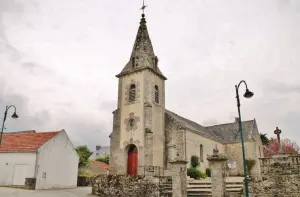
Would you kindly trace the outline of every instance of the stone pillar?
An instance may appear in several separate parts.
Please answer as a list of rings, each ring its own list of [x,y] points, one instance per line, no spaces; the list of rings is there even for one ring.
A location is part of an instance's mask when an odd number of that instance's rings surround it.
[[[145,131],[145,139],[144,137],[145,143],[144,141],[145,147],[145,153],[144,151],[145,156],[144,165],[147,166],[153,166],[153,141],[152,122],[152,107],[151,103],[147,102],[145,103],[144,104],[144,113]]]
[[[187,181],[186,179],[187,175],[187,171],[186,167],[187,161],[183,160],[181,161],[173,161],[169,162],[170,164],[170,169],[172,177],[172,188],[173,196],[171,197],[186,197],[187,195]]]
[[[225,168],[224,170],[225,165],[224,164],[226,160],[227,162],[227,158],[225,155],[221,154],[219,154],[217,149],[214,149],[213,154],[214,155],[209,155],[207,156],[207,160],[210,162],[211,174],[212,195],[212,197],[224,197],[226,196],[226,192],[225,173]]]

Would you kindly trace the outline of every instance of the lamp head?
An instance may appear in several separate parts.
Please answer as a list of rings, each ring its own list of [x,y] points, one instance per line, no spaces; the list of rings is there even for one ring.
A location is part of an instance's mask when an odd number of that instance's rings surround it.
[[[244,95],[245,98],[250,98],[255,94],[253,92],[249,91],[249,89],[246,89],[246,91]]]
[[[11,117],[13,118],[16,119],[18,118],[18,116],[15,111]]]

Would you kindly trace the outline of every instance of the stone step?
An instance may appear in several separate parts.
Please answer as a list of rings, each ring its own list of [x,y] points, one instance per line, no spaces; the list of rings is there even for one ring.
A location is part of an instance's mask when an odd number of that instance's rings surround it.
[[[241,188],[227,188],[226,191],[229,192],[239,192],[243,189]]]
[[[197,188],[211,188],[211,186],[209,185],[189,185],[188,184],[187,189],[192,188],[190,189]]]
[[[232,185],[226,185],[226,188],[243,188],[245,186],[241,185],[234,184]]]
[[[195,188],[192,188],[187,190],[189,192],[210,192],[213,190],[210,188],[203,188],[199,189]]]
[[[211,182],[202,182],[192,181],[194,182],[189,182],[190,185],[211,185]]]

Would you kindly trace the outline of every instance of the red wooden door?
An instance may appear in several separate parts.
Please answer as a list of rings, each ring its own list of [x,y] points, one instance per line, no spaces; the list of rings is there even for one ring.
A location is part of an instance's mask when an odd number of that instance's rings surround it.
[[[136,175],[137,174],[138,162],[138,152],[136,151],[134,152],[129,152],[128,155],[128,162],[127,167],[128,167],[127,171],[128,169],[128,174],[132,175]]]

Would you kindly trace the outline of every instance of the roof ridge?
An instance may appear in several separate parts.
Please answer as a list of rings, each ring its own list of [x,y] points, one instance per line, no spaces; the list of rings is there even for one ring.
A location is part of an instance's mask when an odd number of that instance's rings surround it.
[[[219,124],[215,125],[205,126],[206,128],[210,127],[219,126],[228,125],[237,123],[239,122],[230,122],[232,123],[227,123]],[[254,119],[252,120],[247,120],[241,122],[243,123],[250,122],[254,121]]]
[[[57,133],[61,132],[61,130],[59,131],[50,131],[46,132],[48,131],[40,132],[34,132],[36,133],[32,132],[6,132],[2,134],[5,135],[9,135],[7,134],[12,135],[23,135],[28,134],[26,135],[30,134],[37,135],[35,134],[40,134],[53,133]]]

